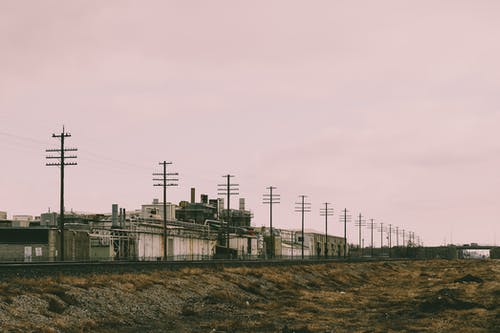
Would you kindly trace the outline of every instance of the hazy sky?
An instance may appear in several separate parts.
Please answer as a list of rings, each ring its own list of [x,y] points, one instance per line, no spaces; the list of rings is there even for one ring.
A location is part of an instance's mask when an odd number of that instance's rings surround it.
[[[330,201],[336,210],[328,230],[340,236],[343,232],[337,213],[341,208],[415,232],[427,244],[478,242],[495,243],[500,235],[500,134],[498,129],[500,122],[500,1],[268,1],[12,1],[0,0],[0,210],[13,214],[39,214],[47,209],[58,210],[59,182],[58,168],[45,167],[45,148],[56,148],[59,142],[50,136],[64,125],[73,136],[67,139],[68,147],[78,147],[78,166],[66,169],[66,208],[77,211],[110,212],[112,202],[131,210],[162,196],[160,188],[154,188],[151,173],[159,171],[158,161],[174,161],[172,171],[180,172],[180,187],[168,189],[168,201],[188,200],[190,186],[215,198],[222,174],[233,173],[248,206],[255,213],[254,225],[268,225],[268,208],[261,199],[267,185],[275,185],[282,197],[273,219],[275,227],[300,228],[300,216],[293,212],[298,194],[308,194],[313,210],[306,218],[306,228],[324,231],[324,220],[319,215],[320,203]],[[348,230],[357,244],[357,233],[352,223]],[[367,228],[363,238],[369,239]]]

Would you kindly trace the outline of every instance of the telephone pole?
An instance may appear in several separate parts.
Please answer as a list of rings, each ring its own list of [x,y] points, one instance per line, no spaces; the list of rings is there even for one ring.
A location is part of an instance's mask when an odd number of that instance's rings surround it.
[[[156,186],[161,186],[163,189],[163,260],[167,260],[167,220],[166,197],[166,188],[173,186],[178,186],[177,182],[180,180],[177,178],[167,178],[170,176],[178,176],[178,173],[167,173],[167,165],[171,165],[173,163],[164,161],[158,164],[163,166],[163,172],[159,173],[153,173],[153,176],[162,176],[162,178],[153,178],[153,181],[157,181],[160,182],[153,185]]]
[[[265,188],[269,190],[269,194],[264,194],[263,197],[263,204],[269,204],[270,210],[270,231],[271,247],[270,251],[267,251],[272,259],[273,257],[274,259],[275,251],[274,233],[273,230],[272,217],[273,209],[272,211],[273,204],[279,204],[280,202],[280,194],[273,193],[273,190],[277,188],[276,187],[270,186],[269,187]]]
[[[373,257],[373,239],[374,223],[374,219],[372,219],[374,218],[370,219],[371,238],[371,257]]]
[[[328,216],[333,216],[334,212],[334,208],[329,208],[330,203],[326,202],[324,203],[325,207],[320,209],[320,216],[324,216],[325,218],[325,236],[324,251],[324,255],[326,259],[328,256]]]
[[[218,195],[227,195],[227,213],[225,217],[226,221],[226,247],[228,259],[230,256],[230,251],[229,224],[231,221],[230,203],[230,199],[231,195],[239,195],[239,184],[231,184],[231,179],[235,176],[228,174],[221,177],[226,178],[226,184],[218,184]]]
[[[389,224],[388,235],[389,252],[389,257],[391,257],[392,253],[392,224]]]
[[[344,258],[346,258],[347,254],[347,236],[346,229],[347,231],[346,224],[351,221],[351,215],[347,213],[349,212],[346,208],[342,211],[343,213],[340,217],[340,222],[344,224]]]
[[[380,255],[384,254],[383,253],[383,236],[384,228],[383,223],[380,223],[379,232],[380,230],[380,242],[381,240],[380,249],[381,247]]]
[[[306,195],[299,195],[299,198],[301,198],[301,201],[297,203],[298,202],[295,203],[296,207],[295,208],[295,212],[300,212],[301,214],[302,229],[301,230],[301,255],[302,261],[304,258],[304,214],[307,212],[311,212],[311,203],[305,202]]]
[[[355,226],[358,226],[359,238],[359,243],[358,241],[359,247],[359,252],[361,256],[362,254],[362,246],[361,242],[362,236],[361,231],[361,227],[366,225],[365,220],[362,219],[362,214],[360,213],[358,217],[358,219],[355,223]]]
[[[72,152],[77,151],[77,148],[65,148],[65,138],[71,137],[71,134],[66,132],[63,125],[63,131],[59,134],[52,134],[52,138],[59,138],[61,145],[59,149],[46,149],[46,152],[53,153],[58,153],[58,156],[46,156],[47,159],[56,159],[59,161],[55,163],[46,163],[46,166],[60,166],[60,217],[59,221],[60,241],[60,260],[63,261],[65,260],[64,251],[64,188],[64,172],[65,166],[76,165],[78,164],[75,162],[66,162],[66,159],[75,159],[78,157],[75,155],[70,155],[66,156],[64,152]]]

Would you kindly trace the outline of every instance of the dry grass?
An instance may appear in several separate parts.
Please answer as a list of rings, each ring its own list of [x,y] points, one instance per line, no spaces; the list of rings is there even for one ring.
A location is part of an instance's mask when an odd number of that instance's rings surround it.
[[[0,282],[0,300],[12,315],[20,316],[19,309],[15,309],[19,295],[29,295],[41,299],[39,314],[48,317],[52,325],[17,322],[17,331],[62,332],[110,332],[120,328],[145,326],[170,331],[208,332],[214,329],[223,332],[297,332],[494,332],[500,325],[499,307],[500,303],[500,261],[431,261],[427,262],[404,262],[349,264],[344,263],[310,266],[244,268],[229,268],[214,270],[192,268],[176,271],[129,274],[115,274],[80,276],[59,276],[36,279],[17,279]],[[107,299],[103,307],[93,308],[95,302],[101,302],[97,298],[82,302],[80,295],[105,293]],[[92,318],[72,318],[70,309],[80,309],[92,314]],[[107,312],[105,305],[108,301],[113,303],[114,312]],[[468,275],[479,282],[458,282]],[[121,318],[119,312],[130,311]]]

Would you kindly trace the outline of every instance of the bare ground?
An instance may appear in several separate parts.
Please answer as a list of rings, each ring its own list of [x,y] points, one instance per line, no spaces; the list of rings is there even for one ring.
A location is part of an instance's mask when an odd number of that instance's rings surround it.
[[[0,281],[0,332],[322,332],[500,332],[500,260],[472,261],[412,261],[368,263],[336,263],[324,265],[258,268],[226,268],[222,270],[186,269],[179,271],[161,271],[138,274],[119,274],[72,276],[57,275],[36,279],[18,278]]]

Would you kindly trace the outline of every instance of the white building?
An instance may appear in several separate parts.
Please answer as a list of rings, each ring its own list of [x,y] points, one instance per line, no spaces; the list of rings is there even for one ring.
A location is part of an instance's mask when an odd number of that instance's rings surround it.
[[[157,219],[162,220],[164,215],[163,210],[163,204],[158,199],[154,199],[152,204],[145,204],[141,206],[141,213],[140,217],[144,219]],[[175,220],[175,212],[177,208],[177,205],[167,202],[166,207],[167,214],[166,216],[167,220]]]

